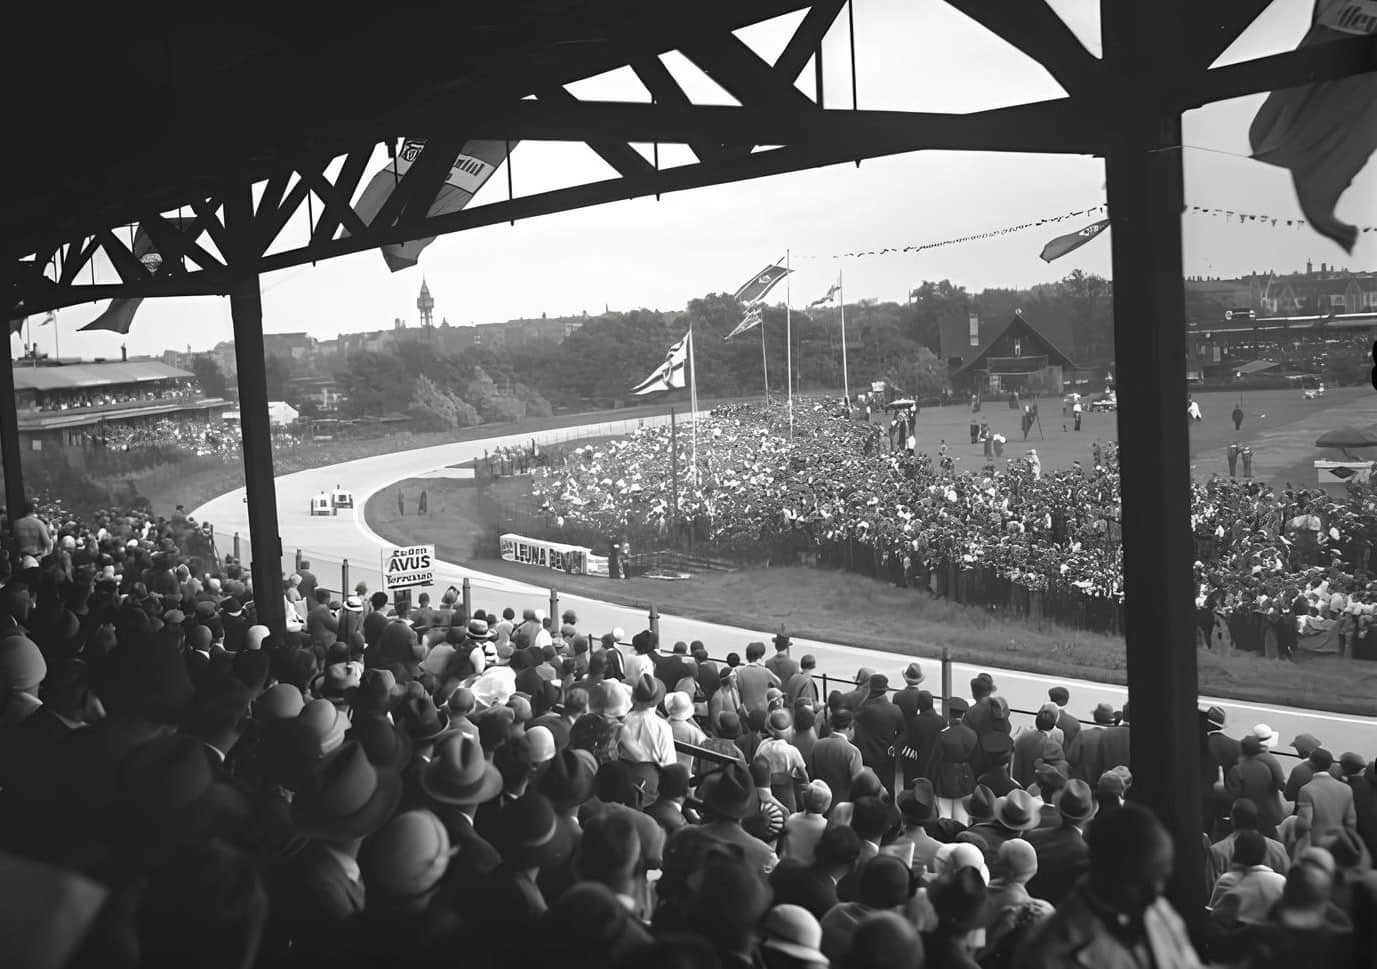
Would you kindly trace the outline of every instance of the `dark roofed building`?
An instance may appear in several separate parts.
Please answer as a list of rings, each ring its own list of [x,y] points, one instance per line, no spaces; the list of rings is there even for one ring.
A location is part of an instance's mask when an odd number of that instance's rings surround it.
[[[998,393],[1035,387],[1046,393],[1061,394],[1064,370],[1076,369],[1076,364],[1054,341],[1017,312],[1001,327],[981,327],[978,332],[979,346],[962,348],[953,354],[944,344],[943,350],[949,366],[949,378],[956,393]]]

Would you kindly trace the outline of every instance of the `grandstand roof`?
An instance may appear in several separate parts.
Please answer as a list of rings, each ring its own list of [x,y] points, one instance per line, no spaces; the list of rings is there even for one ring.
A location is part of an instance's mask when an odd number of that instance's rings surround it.
[[[28,389],[46,391],[120,385],[175,379],[190,379],[194,376],[190,372],[156,361],[97,363],[41,367],[16,366],[13,371],[16,390]]]

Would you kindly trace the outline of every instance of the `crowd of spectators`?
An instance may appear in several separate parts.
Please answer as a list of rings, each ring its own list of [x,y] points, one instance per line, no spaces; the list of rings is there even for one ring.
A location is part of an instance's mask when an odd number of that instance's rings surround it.
[[[1200,954],[1163,891],[1174,869],[1172,840],[1152,813],[1130,801],[1129,710],[1076,710],[1066,689],[1054,686],[1031,727],[1014,731],[1008,705],[987,673],[939,705],[918,662],[889,676],[862,668],[851,691],[819,696],[813,656],[794,657],[787,636],[714,660],[703,642],[661,648],[653,632],[585,631],[572,611],[550,618],[535,609],[463,612],[457,590],[395,603],[363,586],[336,602],[304,564],[273,593],[307,604],[304,621],[280,638],[256,622],[253,582],[238,562],[187,556],[183,542],[198,525],[179,514],[173,522],[119,517],[91,531],[27,514],[15,523],[17,565],[0,586],[0,883],[6,909],[0,964],[41,967],[384,965],[875,969],[1144,966],[1342,966],[1372,943],[1377,776],[1357,752],[1335,757],[1310,736],[1293,741],[1305,760],[1286,777],[1272,753],[1282,740],[1263,724],[1234,740],[1216,708],[1201,713],[1211,905]]]
[[[548,467],[551,462],[550,450],[540,447],[533,439],[529,444],[520,446],[501,446],[490,451],[485,448],[483,457],[474,459],[475,473],[482,477],[506,477],[531,473],[534,469]]]
[[[552,528],[628,536],[643,548],[673,540],[676,528],[692,528],[702,550],[746,560],[796,561],[805,556],[862,569],[944,595],[952,595],[951,571],[990,574],[1035,596],[1075,596],[1112,607],[1122,602],[1123,580],[1117,445],[1095,442],[1086,460],[1067,469],[1044,469],[1035,449],[973,471],[959,471],[944,442],[933,455],[885,449],[872,425],[849,420],[828,402],[795,402],[791,439],[788,414],[779,406],[737,405],[717,409],[699,423],[698,476],[685,469],[677,484],[681,512],[675,520],[670,440],[661,429],[645,428],[622,440],[576,448],[561,464],[534,476],[533,493]],[[1355,486],[1345,496],[1290,487],[1280,491],[1258,480],[1214,478],[1192,483],[1200,608],[1225,619],[1202,621],[1205,642],[1288,656],[1312,621],[1345,625],[1325,646],[1364,656],[1377,652],[1377,636],[1367,636],[1377,604],[1371,565],[1371,545],[1377,537],[1377,503],[1370,488]],[[679,468],[690,469],[689,434],[679,434]]]
[[[162,418],[131,422],[105,422],[90,429],[87,436],[90,445],[121,453],[161,450],[188,456],[217,456],[232,458],[242,453],[242,430],[238,421],[214,421]],[[274,425],[272,429],[273,448],[288,449],[302,442],[300,434],[285,425]]]
[[[32,408],[42,412],[52,412],[109,406],[120,404],[192,399],[202,395],[195,383],[189,380],[163,382],[150,386],[113,387],[103,390],[90,389],[54,390],[37,392]]]

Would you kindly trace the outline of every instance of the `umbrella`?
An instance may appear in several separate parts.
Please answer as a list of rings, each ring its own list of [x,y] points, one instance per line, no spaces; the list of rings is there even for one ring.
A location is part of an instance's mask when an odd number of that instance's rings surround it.
[[[1351,448],[1364,448],[1377,447],[1377,435],[1371,431],[1363,430],[1350,426],[1346,426],[1329,431],[1319,437],[1314,444],[1318,447]]]
[[[1377,434],[1350,426],[1346,426],[1329,431],[1319,437],[1314,444],[1318,447],[1335,448],[1341,449],[1347,458],[1354,459],[1349,449],[1368,448],[1377,447]]]

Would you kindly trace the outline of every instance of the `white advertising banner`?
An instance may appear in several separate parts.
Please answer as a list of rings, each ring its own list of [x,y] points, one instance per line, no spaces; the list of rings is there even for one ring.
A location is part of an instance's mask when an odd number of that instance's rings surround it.
[[[608,557],[595,555],[589,548],[557,543],[507,533],[500,536],[500,554],[504,560],[533,565],[567,573],[609,577]]]
[[[385,550],[382,555],[383,591],[391,591],[409,588],[424,588],[434,585],[435,548],[429,545],[398,547]]]

